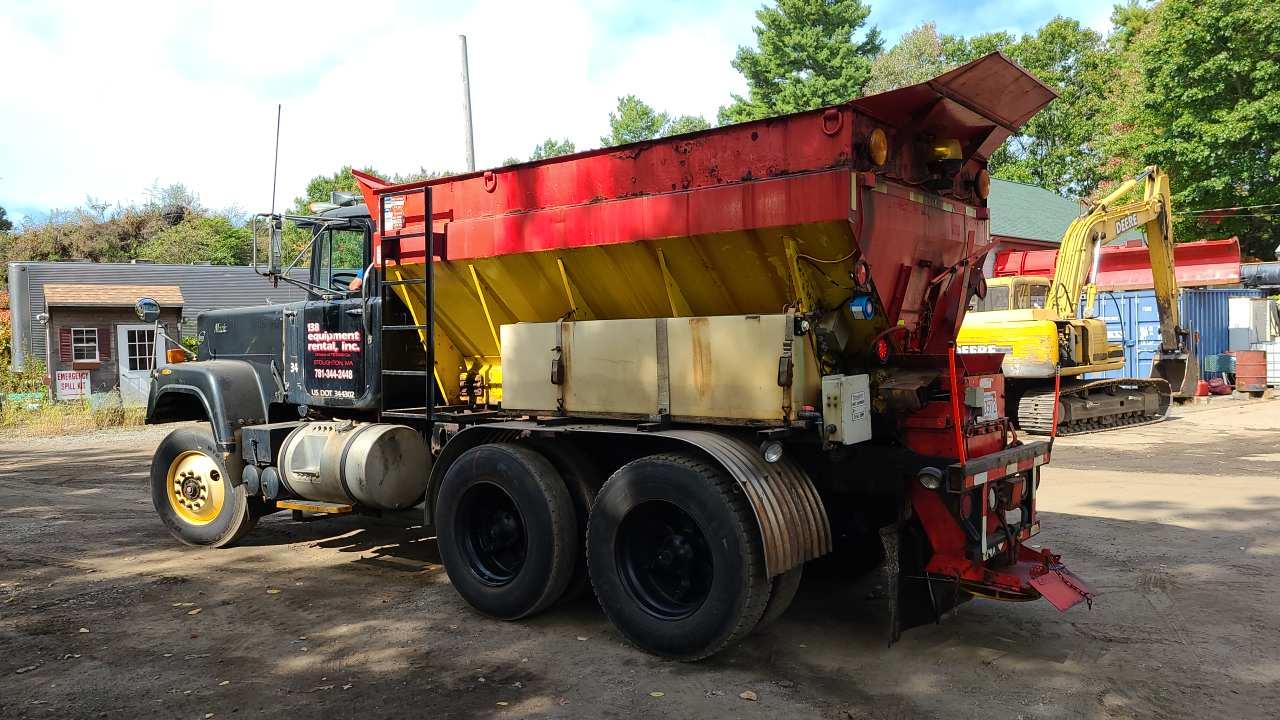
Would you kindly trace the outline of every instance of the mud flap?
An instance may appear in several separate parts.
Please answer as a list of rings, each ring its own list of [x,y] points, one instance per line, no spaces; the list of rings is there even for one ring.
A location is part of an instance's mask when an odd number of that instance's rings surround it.
[[[888,644],[892,645],[900,639],[902,632],[926,624],[940,622],[943,615],[957,606],[971,599],[972,595],[960,588],[958,582],[925,578],[924,566],[931,551],[926,537],[914,519],[881,528],[880,537],[884,552],[883,572],[885,590],[890,602],[889,631]]]
[[[1040,570],[1039,574],[1033,571],[1030,583],[1044,598],[1060,611],[1065,611],[1081,602],[1086,602],[1091,610],[1094,593],[1090,586],[1060,563],[1056,563]]]

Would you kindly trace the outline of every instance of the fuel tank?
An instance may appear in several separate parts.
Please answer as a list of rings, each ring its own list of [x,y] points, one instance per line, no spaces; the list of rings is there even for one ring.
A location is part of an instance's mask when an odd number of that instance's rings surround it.
[[[408,426],[379,423],[363,423],[341,420],[309,423],[300,426],[289,435],[281,446],[278,463],[283,484],[292,493],[304,499],[358,505],[381,510],[397,510],[413,506],[422,498],[430,468],[426,446],[418,432]]]

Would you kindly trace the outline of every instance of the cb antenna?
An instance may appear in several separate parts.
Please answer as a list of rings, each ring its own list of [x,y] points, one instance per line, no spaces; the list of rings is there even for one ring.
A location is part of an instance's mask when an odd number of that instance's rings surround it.
[[[278,160],[280,128],[282,105],[278,103],[277,108],[277,120],[273,166],[272,192],[271,209],[271,215],[275,214],[277,188],[278,166]]]

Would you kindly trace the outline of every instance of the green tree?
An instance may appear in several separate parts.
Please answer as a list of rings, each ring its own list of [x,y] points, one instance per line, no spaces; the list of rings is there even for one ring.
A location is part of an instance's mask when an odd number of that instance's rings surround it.
[[[880,34],[874,26],[867,29],[860,42],[856,36],[866,23],[871,8],[861,0],[777,0],[773,7],[764,6],[755,13],[759,24],[754,29],[757,41],[757,48],[739,47],[732,65],[746,77],[748,96],[733,95],[733,102],[719,111],[720,123],[738,122],[816,108],[849,100],[860,95],[868,79],[872,61],[884,48]]]
[[[1098,142],[1106,127],[1105,98],[1113,67],[1106,43],[1101,35],[1072,19],[1056,17],[1033,34],[1026,34],[1016,40],[1006,33],[983,34],[966,39],[950,36],[942,39],[944,59],[950,62],[967,62],[995,50],[1001,50],[1042,81],[1057,91],[1060,96],[1032,119],[991,156],[989,165],[994,176],[1051,189],[1067,197],[1091,195],[1102,177],[1103,159]]]
[[[871,64],[869,78],[864,89],[866,95],[884,92],[930,79],[940,74],[949,67],[943,55],[943,45],[933,22],[925,23],[903,35],[895,46],[878,56]]]
[[[687,115],[682,115],[671,120],[662,130],[661,136],[669,136],[705,130],[710,128],[711,124],[702,116]]]
[[[535,147],[529,159],[533,161],[570,154],[576,152],[575,144],[567,138],[561,140],[557,140],[553,138],[549,138],[544,141]]]
[[[6,209],[0,206],[0,232],[7,232],[13,229],[13,224],[11,220],[9,220]]]
[[[1126,5],[1115,5],[1111,18],[1113,29],[1108,39],[1110,69],[1103,106],[1103,129],[1099,144],[1104,160],[1102,169],[1103,177],[1094,195],[1107,194],[1115,183],[1138,172],[1146,163],[1146,133],[1135,131],[1152,126],[1152,122],[1143,104],[1144,84],[1140,49],[1151,41],[1157,29],[1155,8],[1130,0]]]
[[[996,51],[1003,51],[1009,46],[1016,42],[1018,38],[1007,32],[999,31],[977,35],[968,38],[956,35],[942,35],[941,41],[943,60],[949,67],[965,63]]]
[[[199,261],[222,265],[244,265],[250,261],[250,229],[242,225],[237,226],[225,215],[190,215],[177,224],[161,229],[141,244],[138,251],[139,256],[159,262],[184,264]]]
[[[608,147],[649,140],[659,137],[670,120],[667,113],[659,113],[652,107],[634,95],[627,95],[618,98],[617,110],[609,114],[610,135],[601,138],[601,144]]]
[[[695,115],[683,115],[673,118],[668,112],[658,112],[652,107],[632,94],[618,98],[618,109],[610,114],[609,119],[611,134],[601,138],[602,145],[608,147],[709,129],[711,125],[704,117]]]
[[[1271,259],[1280,240],[1280,120],[1280,5],[1272,0],[1165,0],[1155,12],[1155,32],[1137,47],[1143,83],[1140,113],[1135,113],[1132,146],[1142,148],[1141,161],[1165,166],[1173,182],[1175,215],[1181,214],[1174,233],[1186,241],[1204,236],[1239,235],[1245,253]],[[1254,205],[1268,205],[1223,217],[1192,214],[1197,210]]]
[[[345,165],[330,175],[318,175],[312,178],[306,186],[304,195],[295,198],[293,207],[290,212],[300,215],[307,215],[311,214],[309,207],[314,202],[330,202],[331,192],[358,192],[358,188],[350,165]],[[365,166],[361,171],[378,176],[378,172]]]

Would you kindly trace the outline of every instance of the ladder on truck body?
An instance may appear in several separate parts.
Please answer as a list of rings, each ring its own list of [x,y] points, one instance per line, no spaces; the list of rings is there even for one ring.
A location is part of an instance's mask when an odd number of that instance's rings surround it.
[[[378,263],[381,310],[379,324],[379,363],[382,385],[379,419],[418,420],[424,422],[427,433],[432,431],[436,400],[434,370],[435,364],[434,261],[437,256],[444,258],[443,239],[434,232],[432,216],[432,192],[430,186],[417,189],[387,192],[379,195],[379,209],[378,228],[381,235]],[[420,192],[423,204],[423,231],[391,235],[386,233],[388,198],[408,196]],[[414,332],[423,343],[426,361],[424,369],[387,369],[387,333]],[[421,287],[424,315],[421,323],[414,321],[411,304],[404,303],[409,311],[410,324],[388,324],[384,322],[390,294],[389,289],[395,286]],[[387,408],[387,378],[398,376],[422,377],[425,389],[423,407]],[[402,276],[394,280],[387,277],[388,260],[394,260],[398,266],[401,262],[401,242],[406,239],[423,237],[424,259],[423,278],[409,278]]]

